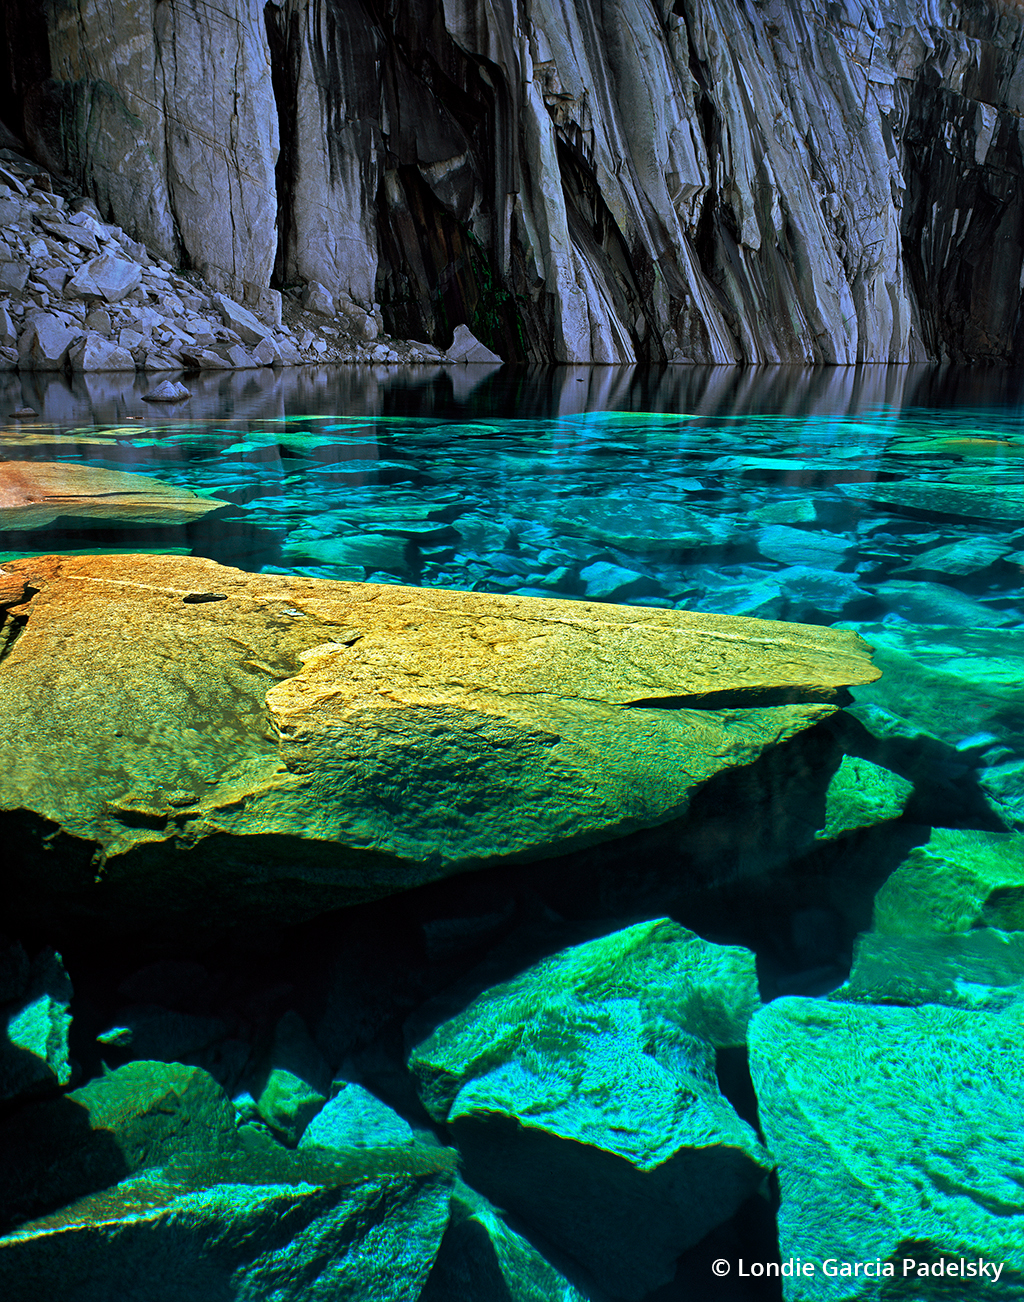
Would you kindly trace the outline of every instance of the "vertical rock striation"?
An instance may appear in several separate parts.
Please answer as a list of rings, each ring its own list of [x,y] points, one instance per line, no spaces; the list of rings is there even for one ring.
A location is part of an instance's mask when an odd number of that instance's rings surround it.
[[[45,0],[43,22],[27,0],[5,0],[6,40],[0,101],[42,161],[75,179],[116,223],[251,304],[270,287],[322,285],[341,309],[381,303],[388,332],[447,345],[461,323],[507,359],[572,362],[901,362],[928,358],[1008,360],[1016,354],[1023,254],[1021,133],[1023,9],[993,0],[883,0],[396,0],[230,0],[215,10],[162,0],[111,12],[100,0]]]

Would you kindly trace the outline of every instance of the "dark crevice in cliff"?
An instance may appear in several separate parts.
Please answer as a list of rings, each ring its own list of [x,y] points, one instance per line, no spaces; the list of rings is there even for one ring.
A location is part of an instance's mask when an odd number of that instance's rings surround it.
[[[611,297],[617,316],[630,335],[639,362],[664,361],[665,356],[651,310],[652,274],[644,287],[643,268],[637,266],[618,226],[601,194],[600,187],[580,143],[573,147],[568,144],[564,133],[559,132],[557,144],[559,166],[570,234],[576,247]]]
[[[263,9],[270,56],[272,86],[278,121],[280,150],[275,168],[275,183],[277,203],[277,246],[271,284],[275,288],[284,288],[288,279],[288,263],[292,223],[291,198],[298,175],[298,156],[297,89],[300,66],[301,51],[298,13],[268,2]]]
[[[526,361],[526,342],[515,299],[501,283],[483,246],[438,200],[415,166],[398,166],[384,175],[377,204],[381,259],[378,277],[378,292],[388,331],[395,336],[426,340],[443,348],[450,345],[455,325],[467,323],[474,334],[506,360]]]
[[[0,0],[0,119],[12,130],[24,138],[26,134],[25,105],[30,93],[47,81],[51,74],[47,20],[43,7],[13,0]]]
[[[904,259],[919,309],[927,353],[942,360],[1004,362],[1019,356],[1024,337],[1024,317],[1021,312],[1020,285],[1024,261],[1024,166],[1016,121],[986,104],[935,84],[926,74],[915,83],[904,140],[907,189],[901,224]],[[988,147],[979,146],[978,119],[985,110],[995,115]]]

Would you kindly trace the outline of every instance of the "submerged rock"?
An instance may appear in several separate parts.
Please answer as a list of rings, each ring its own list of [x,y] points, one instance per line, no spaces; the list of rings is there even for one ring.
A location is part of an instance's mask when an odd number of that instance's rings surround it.
[[[892,483],[844,483],[837,486],[840,492],[849,497],[895,509],[906,509],[933,517],[937,514],[975,519],[1024,521],[1024,488],[1012,486],[974,485],[946,481],[932,482],[906,480]]]
[[[68,1044],[72,987],[59,954],[50,949],[42,951],[30,962],[21,944],[7,943],[0,954],[0,1023],[5,1029],[0,1045],[0,1103],[55,1090],[70,1083],[71,1075]]]
[[[192,557],[38,558],[5,566],[37,593],[19,611],[28,618],[0,667],[0,805],[21,814],[23,856],[12,869],[23,904],[84,909],[109,927],[131,918],[165,922],[203,908],[216,925],[218,903],[230,902],[232,919],[297,917],[498,861],[547,857],[683,817],[693,791],[718,772],[753,763],[762,752],[831,713],[836,688],[875,676],[863,644],[848,632],[691,613],[241,573]],[[60,830],[43,864],[31,848],[38,817]],[[101,872],[87,863],[94,847],[100,851]]]
[[[300,1142],[300,1148],[325,1148],[334,1149],[388,1147],[412,1144],[415,1138],[412,1128],[399,1114],[360,1085],[346,1081],[339,1092],[325,1104],[305,1129]]]
[[[1021,635],[1015,631],[985,628],[915,627],[910,624],[850,624],[873,645],[876,661],[884,672],[876,683],[854,686],[855,705],[850,709],[876,735],[886,719],[873,716],[875,706],[904,723],[911,733],[930,735],[954,746],[976,737],[1024,745],[1024,683],[1020,671]]]
[[[1024,931],[1024,835],[941,828],[933,828],[926,844],[914,847],[880,889],[875,900],[873,930],[882,935],[909,937],[962,933],[987,924],[1008,931]]]
[[[554,523],[569,534],[602,542],[633,553],[683,551],[735,542],[736,524],[732,518],[706,515],[687,508],[658,502],[646,502],[628,498],[602,498],[597,500],[562,499],[557,504]]]
[[[678,1255],[731,1215],[761,1180],[771,1160],[719,1091],[715,1076],[715,1048],[743,1044],[748,1020],[758,1003],[754,957],[749,951],[712,944],[662,918],[563,951],[483,994],[414,1049],[409,1061],[424,1105],[435,1120],[447,1122],[462,1154],[466,1179],[496,1203],[516,1213],[587,1268],[614,1295],[635,1299],[671,1278]]]
[[[913,783],[891,771],[866,759],[845,754],[839,768],[830,781],[826,796],[826,821],[824,827],[816,832],[816,839],[827,840],[900,818],[913,790]]]
[[[139,1061],[121,1067],[60,1098],[25,1105],[0,1121],[0,1225],[7,1226],[47,1213],[89,1193],[101,1190],[144,1168],[162,1165],[181,1152],[212,1156],[236,1147],[235,1111],[223,1090],[209,1074],[195,1066]]]
[[[73,463],[22,461],[10,461],[0,464],[0,528],[7,530],[30,530],[48,527],[56,520],[92,523],[94,528],[113,523],[140,525],[181,525],[199,519],[227,503],[215,498],[203,497],[152,477]],[[7,572],[15,572],[16,566],[10,565]]]
[[[493,1298],[506,1302],[588,1302],[587,1298],[541,1255],[530,1241],[507,1224],[500,1214],[486,1199],[457,1179],[451,1202],[450,1219],[432,1271],[418,1302],[490,1302]]]
[[[376,1153],[359,1163],[343,1164],[294,1156],[265,1144],[227,1159],[175,1161],[164,1171],[133,1179],[0,1238],[0,1289],[10,1302],[73,1298],[83,1302],[209,1302],[213,1297],[229,1302],[330,1302],[341,1297],[352,1302],[405,1302],[418,1297],[429,1273],[447,1223],[453,1165],[447,1151]]]
[[[899,1008],[852,1006],[811,999],[781,998],[761,1010],[749,1025],[750,1064],[763,1130],[778,1163],[781,1198],[778,1220],[781,1257],[809,1259],[819,1266],[814,1275],[786,1280],[786,1298],[801,1302],[869,1301],[887,1295],[877,1279],[826,1277],[819,1264],[826,1256],[838,1262],[892,1262],[894,1276],[903,1284],[905,1258],[919,1263],[984,1259],[1003,1266],[1001,1283],[977,1295],[1011,1299],[1024,1295],[1024,1156],[1014,1138],[1024,1125],[1024,1060],[1020,1052],[1019,1018],[943,1007]],[[916,1300],[970,1296],[980,1280],[954,1281],[915,1272],[906,1279]]]
[[[992,927],[982,927],[971,931],[920,936],[897,936],[868,932],[857,938],[849,980],[829,997],[834,1000],[910,1006],[926,1004],[939,1004],[971,1010],[999,1011],[1012,1005],[1024,1003],[1024,932],[1005,932]]]

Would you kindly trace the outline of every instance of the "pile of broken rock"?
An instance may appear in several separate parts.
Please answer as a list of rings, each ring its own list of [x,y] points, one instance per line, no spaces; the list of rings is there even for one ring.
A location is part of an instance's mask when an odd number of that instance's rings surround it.
[[[6,149],[0,151],[0,370],[174,373],[337,362],[378,363],[501,362],[461,325],[447,354],[429,344],[388,339],[379,306],[336,300],[320,284],[309,285],[284,301],[279,291],[263,289],[252,310],[204,283],[195,273],[176,271],[117,226],[105,223],[93,199],[57,193],[53,177],[37,166]]]

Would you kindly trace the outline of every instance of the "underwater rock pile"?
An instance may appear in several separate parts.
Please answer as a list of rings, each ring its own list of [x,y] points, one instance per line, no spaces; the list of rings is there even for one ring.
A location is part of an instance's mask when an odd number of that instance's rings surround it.
[[[0,1293],[16,1302],[301,1301],[350,1297],[361,1302],[681,1302],[685,1299],[877,1302],[888,1277],[937,1302],[961,1284],[993,1302],[1023,1298],[1020,1025],[1024,1002],[1024,842],[1009,793],[997,825],[989,788],[947,799],[943,767],[965,739],[993,760],[980,775],[1014,773],[1019,688],[1010,628],[918,628],[892,620],[858,626],[878,641],[881,678],[858,631],[711,613],[242,572],[195,556],[51,555],[4,562],[0,576],[0,807],[9,939],[0,938],[0,1005],[8,1027],[0,1067]],[[617,522],[620,552],[678,521],[640,507]],[[752,521],[779,551],[815,535],[771,517]],[[815,1262],[815,1273],[738,1278],[739,1263]],[[972,713],[934,688],[955,674],[978,684]],[[582,532],[607,525],[571,501],[563,516]],[[960,1260],[987,1266],[976,1282],[950,1278]],[[878,1263],[877,1277],[837,1273],[856,1261]],[[85,492],[63,511],[91,510]]]

